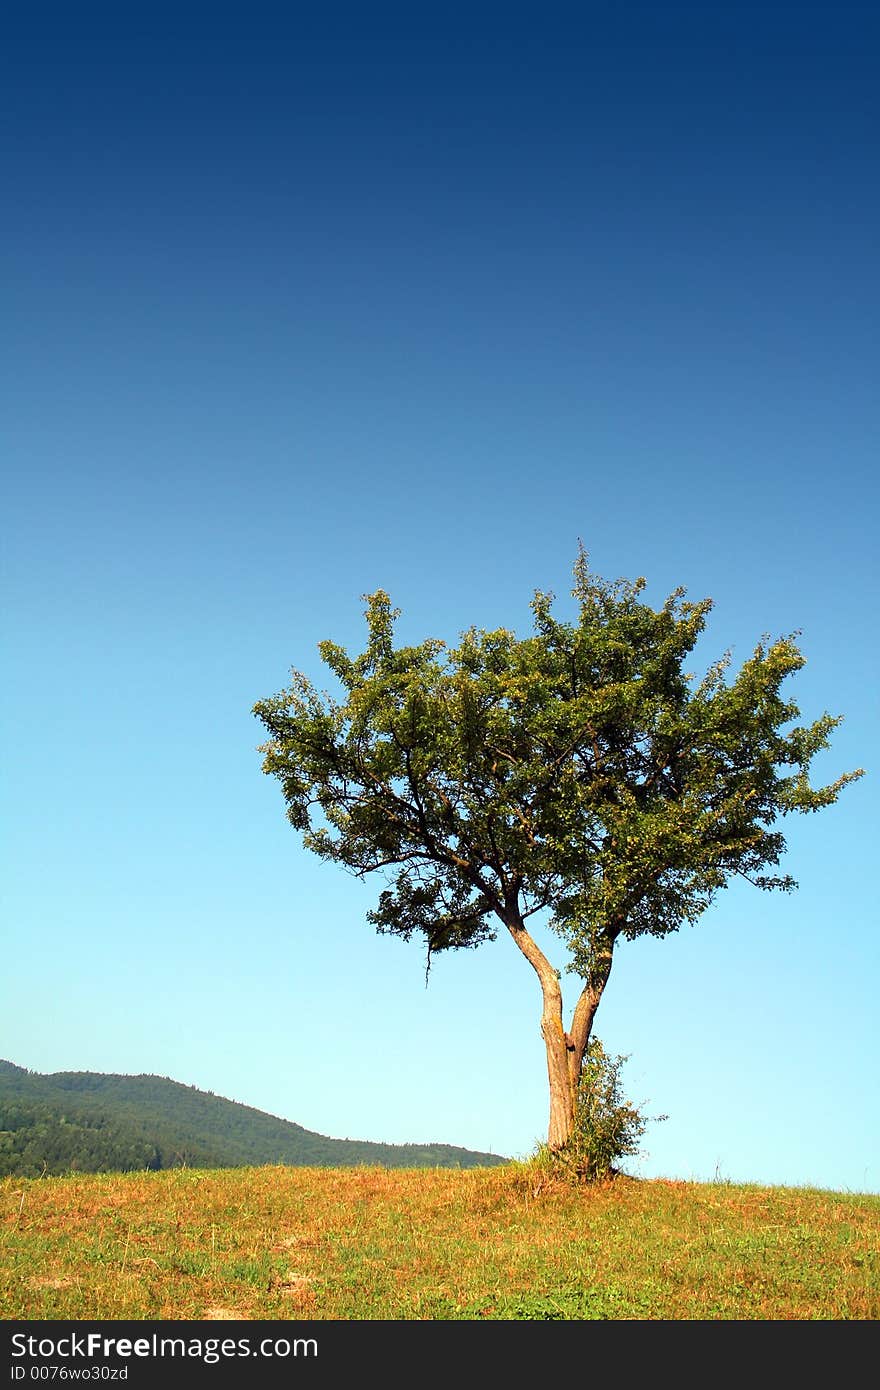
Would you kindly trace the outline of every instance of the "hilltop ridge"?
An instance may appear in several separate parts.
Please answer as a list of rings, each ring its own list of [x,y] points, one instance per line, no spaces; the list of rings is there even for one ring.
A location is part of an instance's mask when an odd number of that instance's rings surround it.
[[[307,1129],[294,1122],[165,1077],[146,1073],[135,1075],[73,1071],[41,1074],[0,1058],[0,1175],[34,1176],[79,1172],[124,1171],[178,1167],[220,1168],[272,1164],[329,1167],[375,1165],[389,1168],[494,1166],[508,1161],[502,1156],[440,1143],[391,1144],[329,1137]]]

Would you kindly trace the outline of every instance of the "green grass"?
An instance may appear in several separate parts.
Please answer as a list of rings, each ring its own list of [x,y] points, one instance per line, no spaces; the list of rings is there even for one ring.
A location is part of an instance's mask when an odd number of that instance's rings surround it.
[[[813,1190],[627,1180],[577,1190],[554,1183],[527,1167],[406,1170],[271,1167],[0,1180],[0,1316],[7,1319],[331,1319],[454,1320],[735,1319],[866,1320],[880,1316],[880,1197]]]

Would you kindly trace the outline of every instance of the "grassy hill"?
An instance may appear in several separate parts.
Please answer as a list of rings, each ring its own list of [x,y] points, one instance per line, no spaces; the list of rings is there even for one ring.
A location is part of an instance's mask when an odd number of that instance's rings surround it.
[[[0,1179],[3,1258],[0,1262],[0,1317],[6,1319],[201,1320],[406,1320],[876,1320],[880,1314],[880,1196],[775,1188],[630,1179],[578,1189],[545,1182],[527,1163],[490,1168],[414,1170],[276,1167]]]
[[[83,1072],[35,1073],[7,1061],[0,1061],[0,1175],[35,1177],[73,1172],[156,1170],[179,1167],[220,1168],[273,1164],[300,1166],[465,1167],[499,1165],[505,1158],[440,1143],[395,1145],[326,1137],[292,1122],[154,1074],[133,1076]]]

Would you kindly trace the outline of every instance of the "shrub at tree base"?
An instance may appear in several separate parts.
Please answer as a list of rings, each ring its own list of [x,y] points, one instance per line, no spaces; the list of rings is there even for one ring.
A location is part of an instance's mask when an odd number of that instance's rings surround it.
[[[541,1144],[527,1167],[551,1177],[575,1183],[607,1180],[617,1175],[621,1160],[640,1152],[640,1143],[650,1119],[663,1120],[665,1116],[645,1117],[641,1109],[624,1098],[620,1075],[626,1056],[609,1056],[598,1037],[592,1037],[583,1059],[577,1091],[573,1129],[569,1140],[561,1148],[553,1148],[548,1144]]]

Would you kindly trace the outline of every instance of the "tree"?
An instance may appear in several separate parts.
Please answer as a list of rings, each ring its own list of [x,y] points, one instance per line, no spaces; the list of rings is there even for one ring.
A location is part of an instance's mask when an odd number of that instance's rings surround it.
[[[341,700],[320,692],[296,669],[289,689],[254,706],[270,737],[261,747],[264,773],[279,778],[289,818],[308,849],[360,876],[381,872],[386,882],[368,919],[380,932],[423,937],[429,954],[477,946],[503,928],[539,977],[550,1095],[549,1147],[559,1150],[572,1136],[581,1066],[619,942],[647,935],[662,937],[699,918],[717,892],[738,874],[762,889],[792,890],[795,881],[775,872],[786,844],[775,825],[780,816],[828,807],[861,769],[814,789],[809,766],[841,719],[825,714],[810,725],[793,725],[801,711],[779,693],[782,683],[805,663],[793,636],[763,639],[733,679],[728,653],[698,681],[682,669],[706,623],[713,601],[689,602],[678,588],[657,611],[641,599],[646,580],[608,582],[593,574],[581,545],[574,567],[575,623],[555,618],[553,593],[534,592],[534,633],[520,640],[508,629],[464,631],[454,649],[437,639],[395,648],[394,625],[399,615],[382,589],[365,597],[368,641],[356,658],[330,640],[319,643],[320,656],[341,684]],[[559,974],[528,928],[540,913],[566,944],[570,969],[583,983],[567,1030]]]

